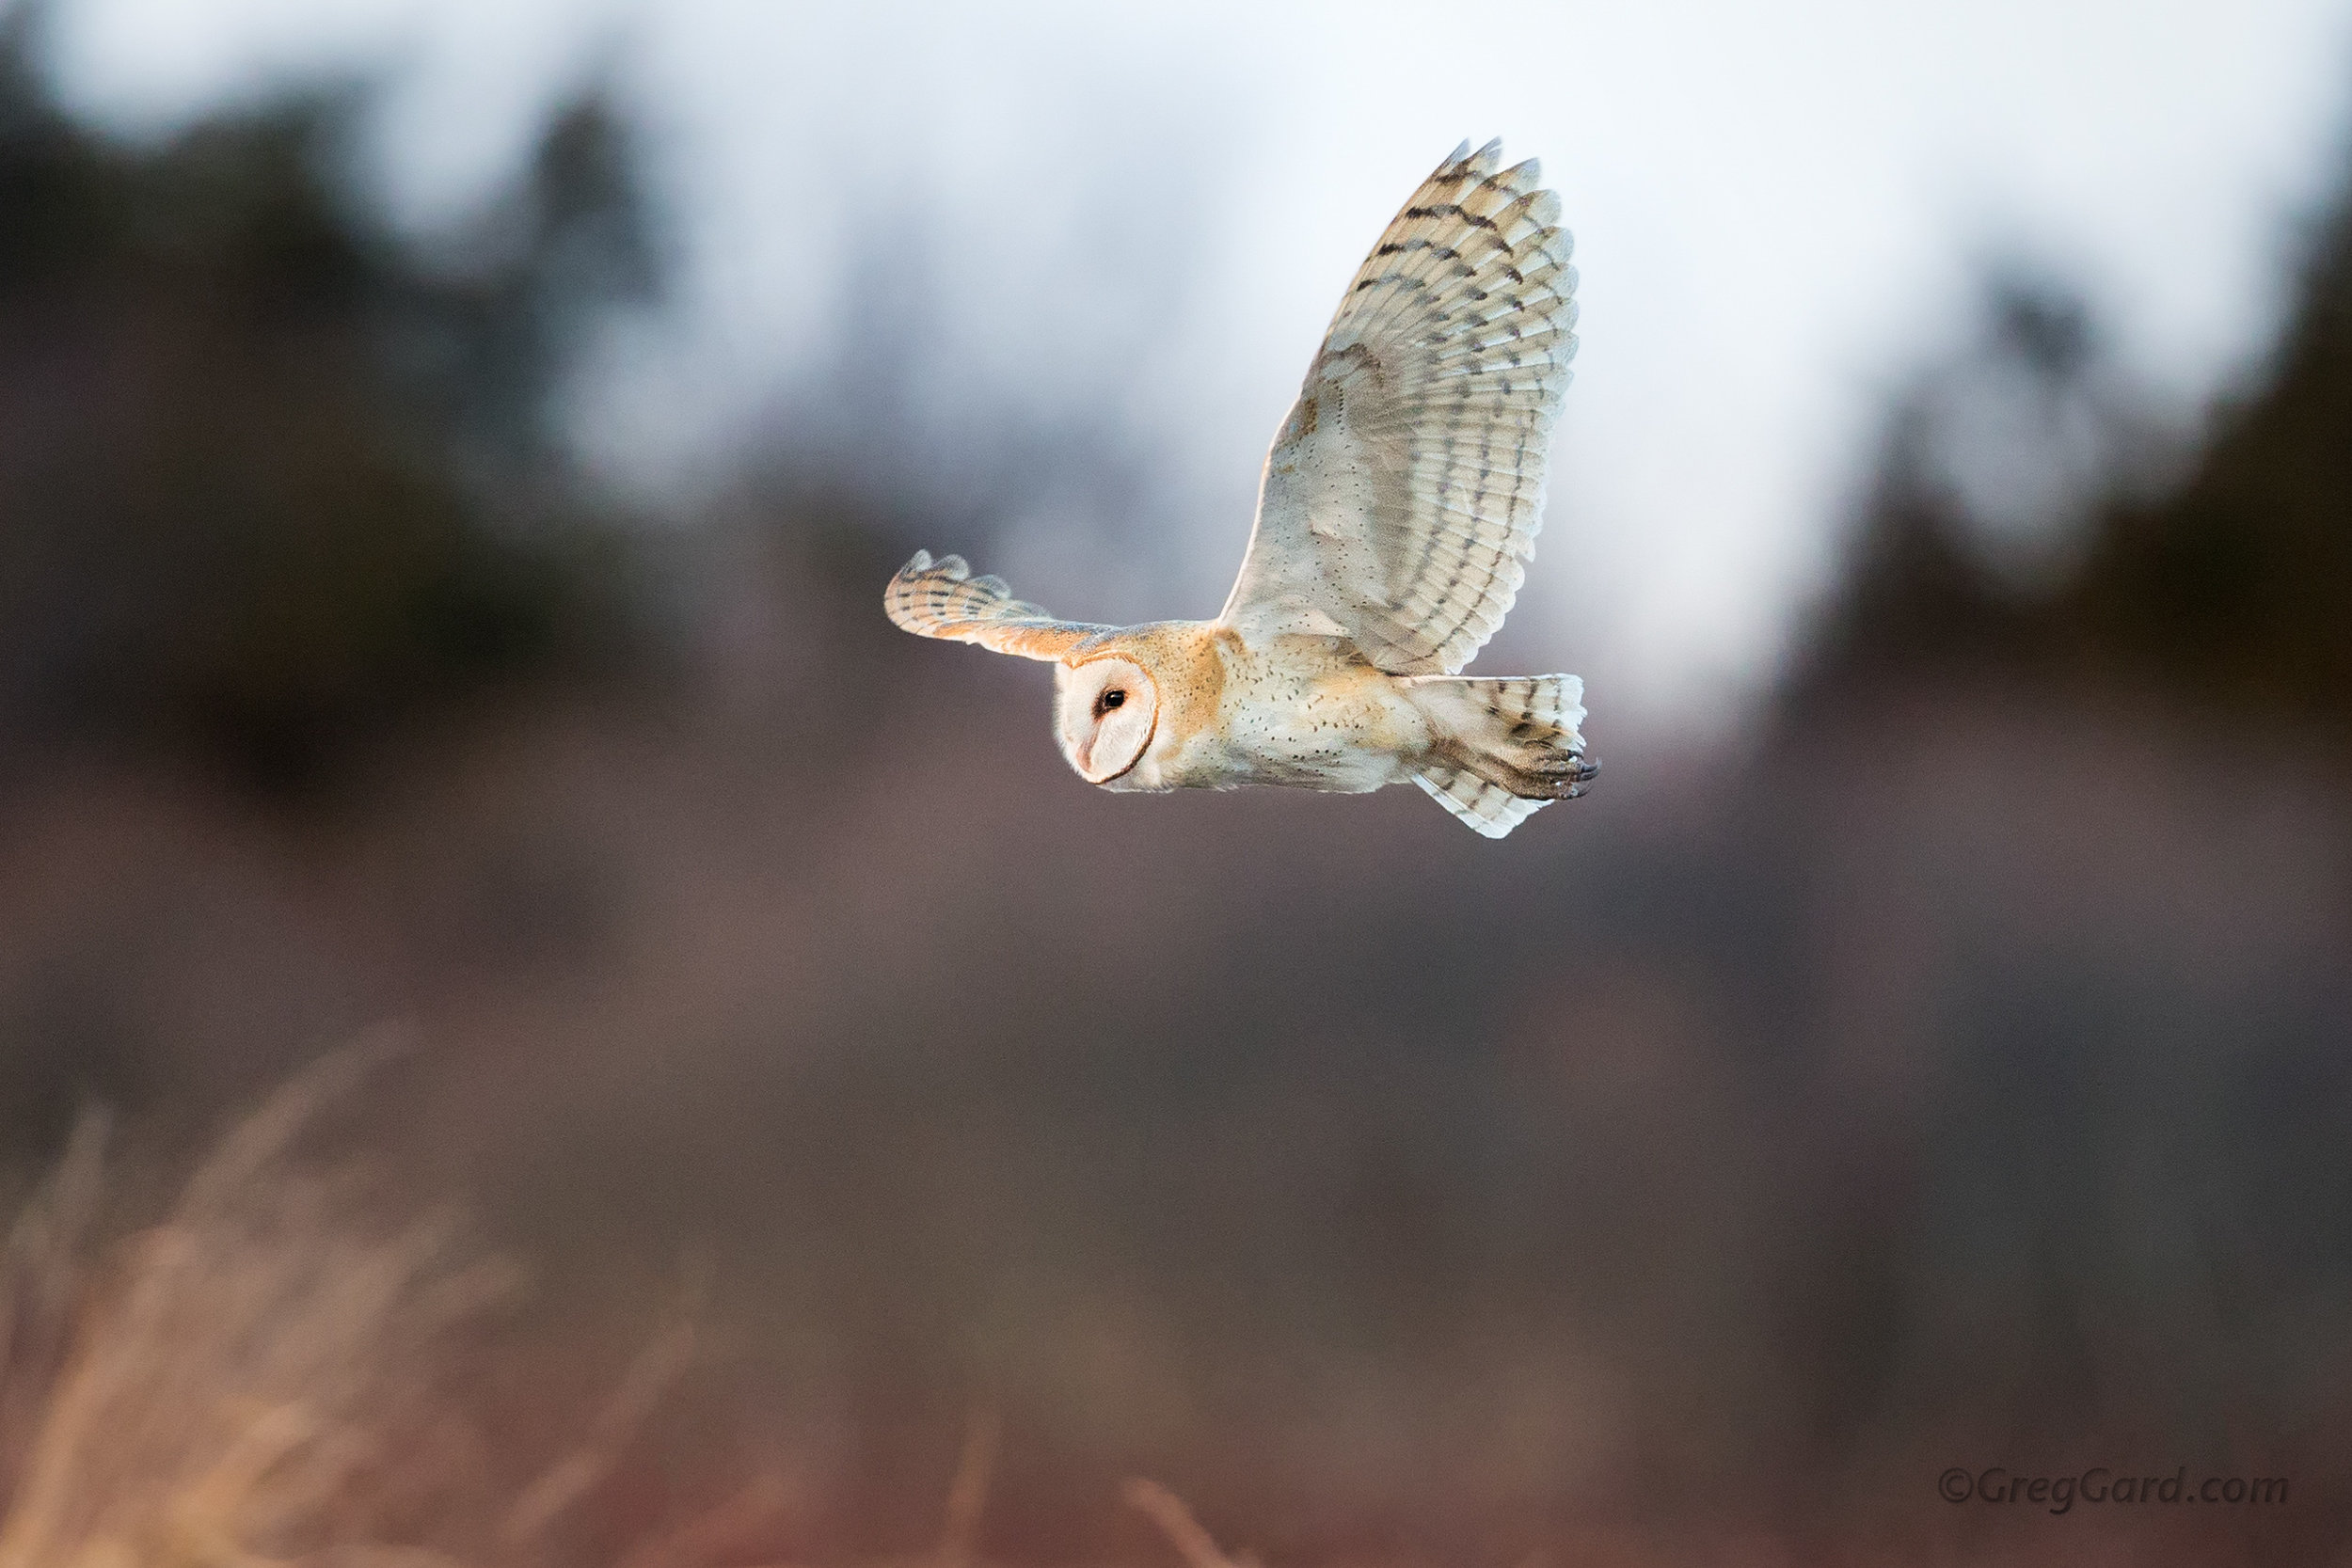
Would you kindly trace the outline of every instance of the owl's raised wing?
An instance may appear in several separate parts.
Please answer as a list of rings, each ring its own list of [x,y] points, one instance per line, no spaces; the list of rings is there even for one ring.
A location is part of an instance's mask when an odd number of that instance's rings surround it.
[[[1007,584],[994,575],[974,578],[965,560],[950,554],[934,562],[928,551],[919,551],[887,584],[884,599],[889,619],[903,629],[922,636],[977,643],[997,652],[1054,662],[1085,639],[1113,629],[1104,626],[1059,621],[1039,607],[1013,599]]]
[[[1395,673],[1455,673],[1499,627],[1516,597],[1542,520],[1548,455],[1575,344],[1570,235],[1554,226],[1560,208],[1534,160],[1499,171],[1499,141],[1470,155],[1466,142],[1413,194],[1358,273],[1267,459],[1250,547],[1220,620],[1248,638],[1290,632],[1349,636],[1377,667]]]

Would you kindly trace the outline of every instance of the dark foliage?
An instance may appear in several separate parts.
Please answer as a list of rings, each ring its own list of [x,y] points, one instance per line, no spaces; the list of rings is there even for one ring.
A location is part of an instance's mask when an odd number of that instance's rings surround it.
[[[91,738],[208,753],[262,784],[316,784],[348,742],[377,725],[499,680],[595,668],[622,636],[616,535],[582,499],[551,427],[551,404],[575,349],[612,308],[648,296],[658,280],[622,128],[593,96],[555,118],[527,172],[484,221],[429,246],[401,237],[357,196],[346,170],[364,90],[313,92],[199,121],[158,148],[122,146],[64,115],[38,68],[38,11],[19,8],[0,43],[0,721],[22,741]]]
[[[2352,728],[2352,186],[2317,234],[2295,313],[2265,384],[2241,404],[2222,411],[2215,439],[2188,483],[2155,506],[2119,509],[2102,520],[2095,546],[2060,611],[2082,625],[2107,658],[2150,672],[2172,686],[2221,701],[2313,717]]]
[[[1972,499],[1949,457],[1957,391],[1997,376],[2007,396],[2045,405],[2070,398],[2090,358],[2090,335],[2079,305],[2037,279],[2005,276],[1991,282],[1986,339],[1969,356],[1922,378],[1894,407],[1865,507],[1865,524],[1849,558],[1844,588],[1818,627],[1809,663],[1797,686],[1801,699],[1876,674],[1990,667],[2013,671],[2049,656],[2053,630],[2029,591],[2001,578],[1982,550]]]
[[[1996,278],[1985,342],[1972,357],[1926,375],[1896,408],[1844,586],[1820,622],[1791,699],[1801,710],[1873,685],[1927,673],[2071,682],[2087,678],[2156,689],[2193,703],[2352,729],[2352,186],[2315,232],[2295,308],[2264,377],[2251,391],[2215,409],[2206,442],[2183,464],[2180,483],[2150,488],[2151,443],[2131,438],[2129,417],[2100,398],[2098,349],[2078,304],[2049,287]],[[2045,527],[2074,536],[2061,570],[2023,585],[1992,569],[1982,547],[1983,517],[1936,458],[1952,387],[1991,365],[2008,365],[2035,407],[2088,399],[2103,430],[2100,482]],[[1992,465],[2028,463],[2034,454],[2013,448],[1979,454]]]

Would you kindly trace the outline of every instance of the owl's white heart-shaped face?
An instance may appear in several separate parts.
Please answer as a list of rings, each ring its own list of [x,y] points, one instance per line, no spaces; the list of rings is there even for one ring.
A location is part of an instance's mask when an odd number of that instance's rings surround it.
[[[1143,756],[1155,734],[1159,700],[1156,685],[1143,668],[1126,657],[1107,656],[1057,669],[1057,734],[1065,757],[1081,777],[1095,784],[1107,784],[1129,772]]]

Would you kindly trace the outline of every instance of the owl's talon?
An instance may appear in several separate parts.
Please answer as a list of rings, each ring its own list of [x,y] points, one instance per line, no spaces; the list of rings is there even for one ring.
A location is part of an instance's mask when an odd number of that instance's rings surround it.
[[[1599,765],[1597,759],[1591,759],[1580,752],[1548,753],[1538,758],[1530,770],[1545,777],[1565,777],[1580,783],[1588,782],[1597,775]]]

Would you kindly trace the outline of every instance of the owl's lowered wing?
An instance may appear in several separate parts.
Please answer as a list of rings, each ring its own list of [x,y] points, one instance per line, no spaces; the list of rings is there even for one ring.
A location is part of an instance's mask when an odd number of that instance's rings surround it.
[[[1036,606],[1013,599],[1007,584],[996,576],[972,577],[967,562],[952,554],[934,561],[928,551],[919,551],[887,584],[884,598],[889,618],[901,628],[922,636],[977,643],[997,652],[1056,662],[1079,642],[1112,627],[1061,621]]]
[[[1251,638],[1291,632],[1349,636],[1377,667],[1395,673],[1455,673],[1499,627],[1516,597],[1542,520],[1548,454],[1575,345],[1570,236],[1554,225],[1560,207],[1533,160],[1499,172],[1500,142],[1470,155],[1466,143],[1423,183],[1390,226],[1344,295],[1297,400],[1268,453],[1249,550],[1220,620]]]

